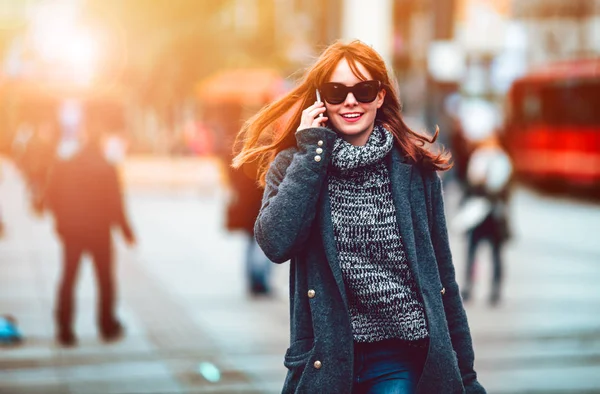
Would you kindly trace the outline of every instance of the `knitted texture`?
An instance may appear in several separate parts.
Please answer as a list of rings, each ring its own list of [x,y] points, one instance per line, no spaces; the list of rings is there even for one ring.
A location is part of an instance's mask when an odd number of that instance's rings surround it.
[[[331,204],[333,228],[342,272],[346,288],[354,338],[358,342],[373,342],[388,339],[398,339],[414,341],[428,337],[424,309],[417,295],[416,284],[408,265],[396,217],[396,210],[393,200],[389,175],[384,159],[393,147],[393,135],[381,126],[376,126],[365,146],[354,146],[338,138],[334,145],[328,187]]]

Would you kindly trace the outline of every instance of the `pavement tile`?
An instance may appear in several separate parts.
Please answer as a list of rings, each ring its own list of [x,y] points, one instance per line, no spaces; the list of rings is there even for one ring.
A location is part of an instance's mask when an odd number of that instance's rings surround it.
[[[69,385],[62,383],[45,383],[41,385],[37,385],[34,383],[28,382],[15,385],[6,385],[0,384],[0,394],[70,394]]]
[[[55,351],[52,349],[53,341],[48,338],[48,336],[38,337],[31,337],[27,336],[21,344],[9,347],[0,347],[0,370],[11,366],[32,365],[32,366],[50,359],[55,356]]]
[[[0,370],[0,388],[6,386],[14,386],[20,384],[24,384],[36,386],[45,385],[55,385],[59,383],[60,379],[55,368],[51,367],[45,367],[41,368],[34,368],[14,369]]]
[[[78,382],[70,382],[68,385],[68,392],[72,394],[175,394],[184,393],[177,383],[170,379],[150,378],[134,379],[118,381]]]
[[[583,366],[575,368],[571,368],[563,366],[556,366],[552,368],[539,368],[534,364],[530,364],[530,368],[521,366],[508,370],[490,370],[485,373],[485,380],[490,386],[495,388],[494,393],[502,394],[523,393],[547,394],[562,393],[566,394],[581,393],[596,393],[600,392],[600,376],[597,365]]]

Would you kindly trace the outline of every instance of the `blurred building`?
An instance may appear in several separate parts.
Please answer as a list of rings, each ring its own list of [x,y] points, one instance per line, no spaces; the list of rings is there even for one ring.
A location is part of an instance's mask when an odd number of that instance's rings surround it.
[[[31,25],[26,25],[31,11],[51,3],[40,0],[0,0],[0,54],[2,58],[0,81],[29,75],[36,83],[59,77],[80,85],[94,81],[100,87],[116,86],[128,96],[127,113],[131,130],[141,150],[166,153],[170,151],[170,141],[179,138],[178,133],[194,114],[194,87],[205,78],[226,69],[273,68],[291,81],[334,39],[361,39],[378,50],[394,69],[400,83],[405,114],[423,119],[430,131],[438,124],[443,133],[453,124],[444,109],[449,97],[458,93],[464,97],[482,99],[500,104],[512,81],[533,66],[560,59],[597,56],[600,52],[600,0],[379,0],[375,2],[356,0],[167,0],[112,2],[100,0],[64,0],[59,3],[81,9],[80,27],[68,25],[72,22],[62,17],[45,18],[36,36],[44,42],[45,58],[41,63],[39,49],[31,50]],[[96,51],[83,41],[86,28],[92,37],[88,41],[98,46]],[[47,50],[50,43],[61,50]]]
[[[544,64],[553,61],[577,58],[596,57],[600,55],[600,0],[540,0],[518,1],[514,0],[513,5],[513,19],[516,25],[521,26],[527,39],[528,62],[533,65]]]
[[[304,66],[312,60],[319,50],[340,36],[342,18],[340,14],[344,0],[333,0],[325,2],[318,0],[234,0],[224,4],[222,11],[222,21],[232,43],[238,52],[237,63],[244,63],[244,59],[239,58],[239,52],[246,56],[245,63],[257,64],[261,66],[278,66],[283,69],[285,73],[292,73],[300,66]]]

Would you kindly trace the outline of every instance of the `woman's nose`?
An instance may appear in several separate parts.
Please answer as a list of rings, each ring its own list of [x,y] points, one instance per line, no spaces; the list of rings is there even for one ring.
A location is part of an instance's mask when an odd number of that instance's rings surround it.
[[[354,96],[352,92],[349,92],[344,102],[344,105],[347,106],[354,106],[358,104],[358,102]]]

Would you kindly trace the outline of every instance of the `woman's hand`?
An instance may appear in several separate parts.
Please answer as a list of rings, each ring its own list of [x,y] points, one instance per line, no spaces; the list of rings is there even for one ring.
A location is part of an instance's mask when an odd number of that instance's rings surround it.
[[[324,126],[328,119],[327,117],[321,116],[326,110],[324,103],[320,102],[315,102],[314,104],[305,109],[302,113],[300,124],[296,131],[316,127],[320,127]]]

